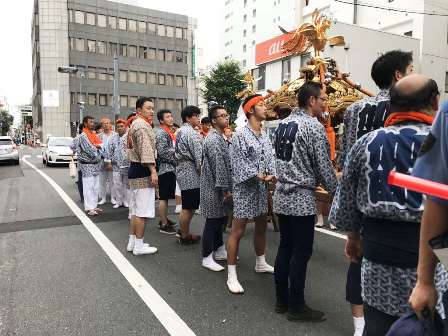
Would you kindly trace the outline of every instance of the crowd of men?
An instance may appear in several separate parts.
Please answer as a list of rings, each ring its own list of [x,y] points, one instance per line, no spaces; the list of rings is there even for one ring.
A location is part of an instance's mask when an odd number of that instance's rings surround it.
[[[233,133],[229,125],[229,112],[221,105],[210,106],[208,117],[200,120],[201,110],[195,106],[187,106],[181,111],[182,125],[176,128],[171,110],[160,110],[156,114],[160,127],[154,129],[154,102],[149,98],[140,98],[136,104],[136,113],[115,122],[115,132],[108,118],[101,120],[101,126],[96,129],[93,117],[84,117],[82,130],[74,142],[74,149],[77,153],[80,173],[78,185],[88,216],[98,216],[109,192],[114,208],[129,207],[130,228],[127,250],[135,255],[154,254],[158,249],[143,241],[147,219],[155,217],[156,193],[159,201],[160,232],[176,236],[178,243],[185,245],[199,243],[201,236],[190,233],[190,222],[198,210],[205,219],[202,241],[202,265],[212,271],[224,271],[224,267],[216,261],[227,261],[227,285],[230,292],[237,295],[245,292],[237,276],[238,247],[249,219],[254,221],[255,273],[274,273],[276,301],[274,310],[292,321],[320,322],[325,320],[325,313],[308,307],[304,296],[307,266],[312,254],[317,211],[315,191],[320,186],[334,197],[328,222],[347,233],[345,253],[351,262],[348,269],[346,298],[352,307],[355,336],[386,335],[395,322],[414,308],[417,313],[436,308],[440,317],[445,317],[441,294],[448,288],[448,273],[442,264],[438,263],[428,244],[428,240],[446,231],[448,224],[448,203],[430,197],[424,206],[424,198],[421,194],[388,185],[388,176],[391,171],[407,173],[446,183],[448,179],[447,164],[447,123],[448,103],[439,110],[439,90],[434,80],[413,72],[412,53],[394,50],[379,57],[372,66],[371,75],[380,90],[377,96],[363,99],[350,106],[344,114],[344,133],[341,138],[337,160],[341,172],[336,174],[330,153],[330,147],[322,120],[327,110],[327,95],[320,83],[307,82],[297,91],[298,109],[282,103],[275,107],[281,120],[272,144],[262,125],[266,118],[264,96],[252,94],[241,103],[248,124]],[[279,218],[280,241],[274,267],[267,263],[265,255],[269,190],[273,190],[273,211]],[[182,207],[179,216],[179,225],[168,217],[168,202],[180,194]],[[231,218],[233,223],[226,244],[223,238],[223,229]]]

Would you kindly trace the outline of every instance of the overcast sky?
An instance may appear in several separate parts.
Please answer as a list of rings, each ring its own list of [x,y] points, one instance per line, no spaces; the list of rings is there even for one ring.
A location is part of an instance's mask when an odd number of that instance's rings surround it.
[[[0,39],[1,43],[0,60],[0,97],[5,95],[10,105],[25,104],[30,103],[32,95],[32,71],[31,32],[31,21],[33,0],[0,0]],[[145,7],[187,15],[198,18],[198,28],[196,37],[198,47],[203,49],[205,64],[213,64],[219,57],[220,37],[223,4],[223,0],[129,0],[128,2]]]

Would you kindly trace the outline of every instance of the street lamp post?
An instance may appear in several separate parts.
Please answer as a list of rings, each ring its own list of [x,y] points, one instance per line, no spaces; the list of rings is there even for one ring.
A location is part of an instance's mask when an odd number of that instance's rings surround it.
[[[79,107],[79,116],[80,120],[79,123],[82,123],[84,113],[85,103],[86,102],[81,101],[82,89],[82,82],[85,77],[85,72],[81,68],[70,66],[62,66],[58,67],[58,72],[62,73],[75,74],[79,72],[80,74],[80,89],[78,105]]]

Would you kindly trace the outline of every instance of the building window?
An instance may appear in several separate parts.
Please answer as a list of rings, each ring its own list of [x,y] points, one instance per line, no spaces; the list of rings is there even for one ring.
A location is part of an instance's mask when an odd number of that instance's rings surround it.
[[[176,86],[178,87],[182,87],[183,85],[183,77],[181,76],[176,76]]]
[[[129,71],[128,74],[128,82],[132,83],[136,83],[137,81],[137,72],[135,71]]]
[[[114,103],[113,99],[113,95],[107,95],[107,106],[111,106],[112,107],[113,105],[113,101]]]
[[[92,40],[87,40],[87,51],[93,53],[97,52],[96,51],[96,41]]]
[[[247,48],[246,49],[246,45],[243,45],[243,52],[246,52]]]
[[[256,31],[256,25],[253,25],[252,28],[252,33],[255,33]]]
[[[107,94],[99,94],[99,106],[107,106]]]
[[[178,51],[176,53],[176,62],[182,63],[183,61],[183,53]]]
[[[158,24],[157,31],[158,36],[166,36],[166,32],[165,27],[164,25],[159,25]]]
[[[252,15],[254,16],[252,17],[256,17],[256,9],[253,9]]]
[[[248,6],[247,5],[247,0],[244,0],[244,7]]]
[[[106,54],[106,42],[104,41],[98,41],[98,53],[104,55]]]
[[[172,75],[166,75],[166,85],[169,86],[174,86],[174,76]]]
[[[94,67],[88,67],[87,74],[87,78],[90,79],[96,79],[96,68]]]
[[[132,32],[136,32],[137,30],[137,22],[134,20],[128,20],[128,30]]]
[[[70,104],[72,105],[76,105],[77,103],[76,98],[76,94],[75,92],[71,92],[70,95]]]
[[[171,111],[174,110],[174,99],[166,99],[166,108]]]
[[[128,96],[120,95],[120,106],[123,107],[128,107]]]
[[[136,96],[130,96],[129,99],[129,107],[131,107],[131,108],[136,106],[136,101],[137,103],[138,97]]]
[[[97,17],[97,21],[98,21],[97,23],[98,27],[106,28],[107,26],[106,17],[107,16],[103,15],[98,14]]]
[[[174,51],[170,50],[167,50],[166,53],[166,61],[169,62],[174,62]]]
[[[163,74],[158,74],[158,84],[161,85],[165,85],[165,75]]]
[[[85,44],[84,39],[80,38],[76,38],[75,41],[75,49],[78,51],[85,51]]]
[[[246,29],[244,29],[243,32],[243,37],[246,37],[247,33]]]
[[[93,13],[86,13],[86,23],[89,25],[94,25],[92,26],[96,25],[95,18],[95,14]]]
[[[311,53],[309,52],[307,53],[306,53],[302,55],[301,56],[300,64],[300,68],[302,68],[308,65],[308,62],[311,58]]]
[[[75,38],[71,37],[69,39],[69,47],[71,51],[74,50],[75,50]]]
[[[84,102],[84,103],[86,102],[85,97],[86,97],[85,93],[78,93],[78,102]]]
[[[246,13],[243,17],[243,22],[246,23],[247,21],[247,17]]]
[[[138,77],[138,83],[141,84],[146,84],[147,80],[147,76],[146,72],[139,72]]]
[[[117,18],[112,16],[109,16],[108,19],[108,28],[113,29],[117,29]]]
[[[123,82],[127,82],[128,79],[127,78],[128,72],[125,70],[120,70],[120,81]]]
[[[305,0],[305,6],[308,6],[310,2],[310,0]]]
[[[183,37],[184,39],[188,39],[188,31],[185,27],[183,30]]]
[[[181,99],[177,99],[176,102],[177,111],[181,111],[183,108],[183,100]]]
[[[166,36],[168,37],[172,37],[170,38],[174,37],[174,27],[171,26],[167,26],[166,29]]]
[[[153,60],[157,59],[156,58],[156,49],[152,48],[149,48],[148,51],[147,58]]]
[[[166,103],[165,98],[158,98],[157,101],[157,105],[159,110],[162,109],[166,109]]]
[[[152,85],[156,85],[157,81],[156,80],[156,74],[154,73],[148,73],[148,84]]]
[[[176,27],[176,38],[181,39],[183,38],[183,33],[182,28]]]
[[[114,79],[114,69],[112,68],[110,69],[109,70],[107,76],[107,78],[109,81],[113,81]]]
[[[116,54],[117,54],[117,45],[118,44],[109,42],[109,43],[108,55],[112,55],[112,56]]]
[[[107,69],[105,68],[98,68],[98,79],[101,80],[105,80],[103,81],[107,80]]]
[[[246,68],[247,64],[247,61],[245,60],[243,60],[242,64],[243,68]]]
[[[94,93],[89,93],[88,96],[88,105],[92,106],[96,106],[97,104],[97,95]]]
[[[165,50],[161,49],[158,49],[157,52],[157,60],[161,61],[165,61]]]
[[[147,49],[148,51],[147,47],[140,46],[139,49],[139,58],[146,59],[147,57]]]
[[[282,60],[282,73],[281,84],[283,84],[285,82],[289,82],[291,78],[291,59],[289,58],[285,60]]]
[[[252,46],[255,46],[255,42],[256,43],[254,39],[252,42]]]
[[[137,58],[137,46],[131,45],[129,47],[129,57]]]
[[[84,12],[80,11],[75,11],[75,23],[80,24],[85,24],[85,16]]]
[[[147,28],[147,33],[151,35],[155,35],[156,33],[156,24],[152,23],[148,23]]]
[[[412,33],[414,33],[412,31],[408,31],[403,34],[406,36],[412,37]]]
[[[119,49],[119,55],[122,56],[126,57],[127,55],[127,45],[125,44],[120,44]]]
[[[139,21],[138,24],[138,32],[141,33],[146,33],[146,22],[142,21]]]
[[[74,16],[73,10],[69,9],[68,12],[69,22],[74,22],[74,21],[73,14]],[[38,17],[36,14],[35,19],[35,25],[38,25]],[[36,19],[37,17],[37,21]]]
[[[126,30],[127,28],[127,23],[125,18],[119,18],[118,21],[118,28],[121,30]]]
[[[256,83],[256,90],[264,90],[265,88],[265,65],[260,65],[260,66],[252,71],[252,74],[254,78],[260,78]]]

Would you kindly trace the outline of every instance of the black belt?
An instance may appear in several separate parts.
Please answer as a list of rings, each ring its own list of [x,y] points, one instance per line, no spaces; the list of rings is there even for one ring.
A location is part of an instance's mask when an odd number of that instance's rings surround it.
[[[365,258],[373,262],[403,268],[416,268],[418,263],[419,239],[420,223],[387,220],[378,218],[364,218],[362,227],[363,251]]]

